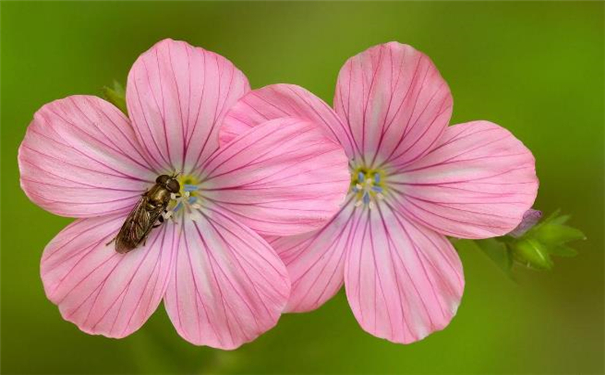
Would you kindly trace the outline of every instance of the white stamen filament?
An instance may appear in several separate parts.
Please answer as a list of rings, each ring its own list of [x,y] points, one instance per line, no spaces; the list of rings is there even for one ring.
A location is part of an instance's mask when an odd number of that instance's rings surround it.
[[[202,207],[200,203],[199,189],[197,184],[189,182],[192,179],[189,179],[188,183],[181,183],[181,191],[178,193],[171,193],[170,197],[173,201],[167,214],[168,217],[175,215],[179,215],[195,221],[201,215],[199,211]]]

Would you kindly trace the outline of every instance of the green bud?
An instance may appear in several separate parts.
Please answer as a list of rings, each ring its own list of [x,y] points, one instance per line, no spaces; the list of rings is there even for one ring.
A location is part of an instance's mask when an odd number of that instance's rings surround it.
[[[450,239],[457,249],[466,248],[482,252],[501,270],[512,279],[512,268],[513,262],[533,269],[544,270],[551,270],[554,264],[551,256],[568,257],[573,257],[577,255],[577,250],[567,246],[568,242],[587,239],[583,232],[565,224],[569,219],[569,215],[560,215],[560,211],[556,211],[547,218],[538,223],[541,216],[540,211],[531,209],[525,213],[522,223],[514,230],[504,236],[477,240],[459,240]]]
[[[525,238],[510,244],[513,252],[514,259],[518,262],[532,268],[547,270],[552,268],[553,264],[548,251],[539,241],[531,238]]]
[[[103,87],[103,92],[105,99],[113,104],[123,112],[127,117],[128,115],[125,97],[125,91],[122,85],[116,81],[113,82],[113,88],[107,87],[108,86]]]

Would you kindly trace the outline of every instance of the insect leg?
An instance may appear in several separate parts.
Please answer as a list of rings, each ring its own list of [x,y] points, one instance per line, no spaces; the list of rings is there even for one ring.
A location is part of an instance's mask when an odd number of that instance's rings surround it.
[[[112,243],[116,241],[117,237],[117,236],[112,239],[112,240],[105,244],[105,246],[108,246]]]

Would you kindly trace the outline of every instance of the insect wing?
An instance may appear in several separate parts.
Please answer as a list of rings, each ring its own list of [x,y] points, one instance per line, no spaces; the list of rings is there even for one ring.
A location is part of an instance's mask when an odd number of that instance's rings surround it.
[[[147,238],[154,226],[154,225],[163,212],[166,207],[162,206],[156,208],[152,210],[145,210],[146,217],[145,219],[147,224],[145,227],[141,226],[138,228],[144,228],[144,232],[141,237],[140,236],[136,245],[137,246]]]
[[[118,253],[126,253],[137,247],[149,234],[155,222],[163,210],[149,210],[147,209],[149,198],[145,195],[144,195],[130,213],[126,219],[117,236],[115,248]]]

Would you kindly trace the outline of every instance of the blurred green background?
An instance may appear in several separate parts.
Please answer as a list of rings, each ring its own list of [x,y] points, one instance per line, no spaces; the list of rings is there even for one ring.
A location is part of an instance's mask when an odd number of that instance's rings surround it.
[[[292,2],[2,2],[1,6],[1,327],[2,373],[499,373],[603,373],[604,369],[604,83],[604,2]],[[454,122],[487,118],[508,128],[535,152],[541,185],[537,206],[548,214],[559,207],[572,216],[571,224],[584,230],[589,239],[574,246],[581,252],[577,258],[558,259],[551,273],[516,268],[516,283],[506,278],[481,252],[461,251],[466,277],[466,291],[457,316],[447,329],[410,346],[392,344],[364,333],[358,326],[342,293],[314,313],[283,316],[277,327],[254,342],[232,352],[195,347],[178,338],[162,307],[141,330],[122,341],[87,335],[61,319],[57,308],[45,298],[39,275],[39,260],[45,244],[71,220],[48,214],[27,200],[18,185],[17,148],[35,111],[48,101],[74,94],[101,95],[101,88],[116,79],[123,82],[134,59],[158,40],[168,37],[181,39],[226,56],[248,75],[253,88],[280,81],[301,84],[331,103],[337,73],[346,59],[370,46],[392,40],[410,44],[430,55],[451,87],[454,98]]]

